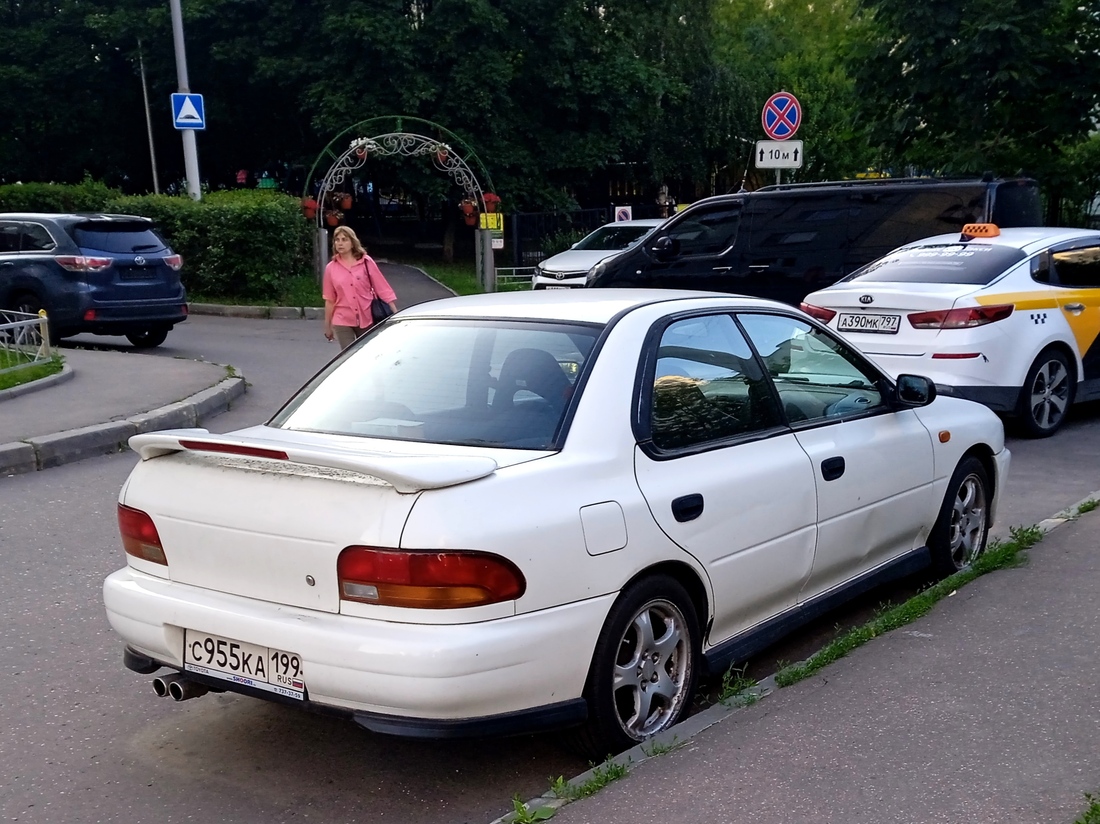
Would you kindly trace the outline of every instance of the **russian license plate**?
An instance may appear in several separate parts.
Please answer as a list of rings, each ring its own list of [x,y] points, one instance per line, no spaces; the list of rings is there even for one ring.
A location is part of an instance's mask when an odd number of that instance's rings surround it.
[[[558,285],[548,285],[543,288],[550,290],[553,289],[569,289],[574,288],[570,286]]]
[[[297,654],[186,629],[184,649],[184,669],[188,671],[301,700],[305,699],[304,675],[302,661]]]
[[[896,334],[900,327],[900,315],[889,315],[861,313],[855,314],[843,313],[839,315],[837,327],[839,331]]]

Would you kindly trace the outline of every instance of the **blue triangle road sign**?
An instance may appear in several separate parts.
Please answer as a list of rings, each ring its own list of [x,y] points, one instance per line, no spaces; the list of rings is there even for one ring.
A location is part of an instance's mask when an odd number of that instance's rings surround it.
[[[171,97],[173,120],[176,130],[192,129],[205,130],[205,114],[202,94],[178,93],[173,93]]]

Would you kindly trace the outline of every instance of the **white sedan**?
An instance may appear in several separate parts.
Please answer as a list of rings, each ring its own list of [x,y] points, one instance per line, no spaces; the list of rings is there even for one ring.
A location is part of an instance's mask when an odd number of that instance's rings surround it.
[[[996,411],[1015,416],[1025,434],[1036,437],[1050,436],[1064,423],[1071,404],[1100,396],[1100,231],[1080,229],[1050,228],[1000,229],[992,224],[969,224],[958,234],[934,236],[899,248],[834,285],[807,296],[802,308],[846,337],[891,373],[916,372],[932,378],[943,392],[984,403]]]
[[[124,664],[142,674],[168,668],[153,685],[179,701],[220,689],[345,714],[370,730],[416,736],[454,736],[573,725],[581,745],[600,758],[665,730],[684,716],[700,673],[721,673],[785,632],[873,585],[932,563],[945,573],[967,566],[984,548],[1009,461],[1000,420],[982,405],[936,395],[932,382],[912,375],[890,379],[850,346],[796,309],[768,301],[707,293],[613,289],[485,295],[444,300],[407,309],[373,330],[324,369],[267,424],[224,435],[184,430],[138,435],[129,442],[141,459],[119,495],[119,522],[127,564],[105,580],[104,597],[109,622],[125,643]]]
[[[645,238],[655,228],[665,223],[664,219],[643,219],[609,223],[592,232],[566,250],[544,260],[538,264],[532,282],[532,289],[559,289],[584,287],[589,270],[599,262],[634,246]]]

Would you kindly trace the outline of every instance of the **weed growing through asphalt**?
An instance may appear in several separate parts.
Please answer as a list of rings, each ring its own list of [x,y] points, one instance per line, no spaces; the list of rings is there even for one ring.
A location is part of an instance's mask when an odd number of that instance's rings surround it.
[[[1100,824],[1100,799],[1090,793],[1085,792],[1084,797],[1088,806],[1081,816],[1075,820],[1074,824]]]
[[[1089,499],[1081,503],[1077,508],[1077,514],[1083,514],[1094,510],[1100,505],[1100,501],[1093,499]]]
[[[751,690],[757,685],[756,681],[744,675],[745,668],[737,669],[731,666],[722,676],[719,688],[718,700],[724,706],[748,706],[759,700],[759,695]]]
[[[670,743],[665,743],[654,740],[640,746],[646,756],[651,758],[668,753],[675,749],[680,743],[675,736]]]
[[[912,598],[883,613],[868,623],[854,628],[813,655],[807,661],[784,668],[776,674],[776,682],[779,687],[789,686],[810,676],[876,637],[910,623],[930,611],[935,604],[969,582],[991,571],[1013,567],[1023,562],[1020,553],[1042,540],[1042,533],[1037,526],[1010,528],[1010,539],[1006,542],[994,541],[983,555],[978,557],[971,566],[952,575],[931,586]]]
[[[547,820],[555,814],[556,810],[546,807],[542,807],[532,808],[522,801],[518,795],[513,798],[513,812],[511,821],[517,824],[531,824]]]
[[[627,765],[609,760],[602,764],[593,767],[590,778],[580,784],[572,784],[560,776],[551,782],[551,791],[559,798],[573,800],[590,796],[594,794],[609,784],[626,776],[628,772]]]

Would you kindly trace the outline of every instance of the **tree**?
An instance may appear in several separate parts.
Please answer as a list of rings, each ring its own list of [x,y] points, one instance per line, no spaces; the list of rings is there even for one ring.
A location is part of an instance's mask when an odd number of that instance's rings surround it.
[[[1057,221],[1061,199],[1072,182],[1071,147],[1085,140],[1093,128],[1100,91],[1100,53],[1097,49],[1097,0],[929,0],[917,4],[908,0],[862,0],[861,7],[869,26],[869,38],[852,53],[851,71],[857,78],[863,120],[878,138],[884,162],[913,167],[922,172],[969,174],[991,170],[1001,174],[1027,173],[1038,177],[1048,196],[1048,220]]]

